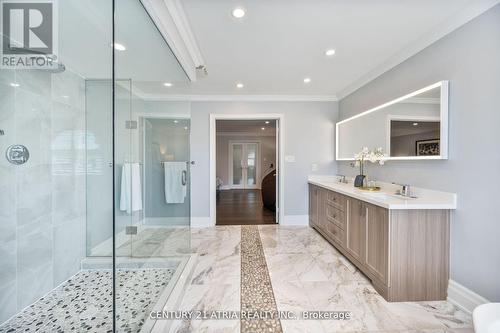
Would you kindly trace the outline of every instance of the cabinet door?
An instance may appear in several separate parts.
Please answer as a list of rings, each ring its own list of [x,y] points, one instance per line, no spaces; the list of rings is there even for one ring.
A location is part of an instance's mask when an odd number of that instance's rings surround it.
[[[387,285],[388,271],[388,243],[389,237],[388,233],[389,229],[388,211],[384,208],[372,205],[367,205],[366,234],[366,253],[365,266],[377,279]]]
[[[350,204],[348,209],[347,228],[346,245],[346,249],[349,253],[352,256],[361,263],[364,263],[365,255],[365,241],[366,211],[366,205],[361,201],[354,199],[350,199]]]
[[[310,225],[313,226],[317,227],[319,224],[318,215],[319,203],[319,199],[320,191],[318,187],[313,185],[309,185],[309,215]]]

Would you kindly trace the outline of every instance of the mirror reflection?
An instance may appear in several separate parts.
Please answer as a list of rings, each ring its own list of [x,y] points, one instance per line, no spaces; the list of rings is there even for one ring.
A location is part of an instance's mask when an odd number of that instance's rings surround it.
[[[445,93],[447,97],[446,82],[440,82],[394,101],[337,123],[337,160],[352,160],[354,155],[366,147],[372,149],[381,148],[388,158],[444,158],[446,152],[443,152],[446,134],[442,132],[447,126],[445,117],[447,110],[447,98],[442,98]]]

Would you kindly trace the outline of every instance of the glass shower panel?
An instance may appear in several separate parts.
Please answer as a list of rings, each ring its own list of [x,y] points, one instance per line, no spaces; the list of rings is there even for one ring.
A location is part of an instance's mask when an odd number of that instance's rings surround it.
[[[86,251],[87,257],[107,257],[111,259],[113,248],[112,244],[113,238],[113,153],[111,129],[113,125],[112,114],[112,103],[113,93],[111,80],[95,79],[87,79],[85,83],[86,113],[86,161],[87,165],[86,186],[86,206],[87,210],[86,227]]]
[[[131,79],[115,79],[114,87],[115,91],[114,134],[115,138],[114,153],[115,177],[115,227],[114,231],[115,239],[115,255],[122,257],[130,257],[132,254],[132,237],[137,234],[136,230],[142,218],[142,213],[143,209],[142,204],[142,160],[134,142],[139,137],[137,120],[133,119],[132,112],[132,84]],[[115,73],[117,66],[118,62],[115,62]]]
[[[150,311],[163,310],[171,291],[189,259],[190,249],[190,153],[189,148],[190,126],[190,104],[181,102],[174,103],[162,101],[158,96],[166,96],[176,89],[187,86],[188,80],[183,70],[139,0],[115,0],[115,76],[114,143],[115,189],[114,215],[115,309],[115,322],[118,330],[136,332],[149,332],[157,323],[149,318]]]
[[[21,65],[0,68],[0,276],[0,332],[17,332],[32,331],[53,332],[74,330],[107,331],[113,328],[112,303],[112,266],[90,269],[86,264],[86,174],[101,172],[106,163],[99,163],[89,170],[86,161],[87,148],[94,149],[86,131],[87,88],[86,83],[88,78],[112,81],[112,32],[113,16],[111,0],[74,0],[54,1],[32,1],[16,2],[2,1],[3,19],[9,19],[12,27],[22,24],[13,12],[29,14],[32,3],[47,4],[40,12],[45,23],[52,21],[52,32],[38,37],[55,47],[51,50],[30,53],[29,46],[13,43],[10,35],[3,35],[4,43],[18,46],[14,57],[29,59],[44,59],[49,55],[55,60],[53,64],[34,68]],[[102,111],[110,115],[112,96],[110,87],[94,87],[93,93],[106,92],[102,96]],[[112,218],[100,221],[102,229],[112,230]],[[7,52],[1,56],[12,57]]]

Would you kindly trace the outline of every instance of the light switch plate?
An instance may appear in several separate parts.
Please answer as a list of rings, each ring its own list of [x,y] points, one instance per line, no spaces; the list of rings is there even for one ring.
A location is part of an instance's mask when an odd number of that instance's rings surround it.
[[[311,166],[311,170],[314,172],[318,170],[318,165],[315,163],[314,162]]]
[[[295,156],[293,155],[286,155],[285,157],[285,161],[288,163],[292,163],[295,162]]]

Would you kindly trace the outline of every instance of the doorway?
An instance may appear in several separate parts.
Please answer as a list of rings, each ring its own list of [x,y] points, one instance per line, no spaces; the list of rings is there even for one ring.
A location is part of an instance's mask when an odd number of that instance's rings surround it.
[[[211,187],[211,208],[213,225],[224,225],[275,224],[279,222],[280,214],[280,181],[282,177],[280,173],[281,154],[280,139],[280,117],[275,115],[267,118],[261,117],[256,119],[226,115],[219,118],[214,116],[211,131],[211,176],[214,181]]]

